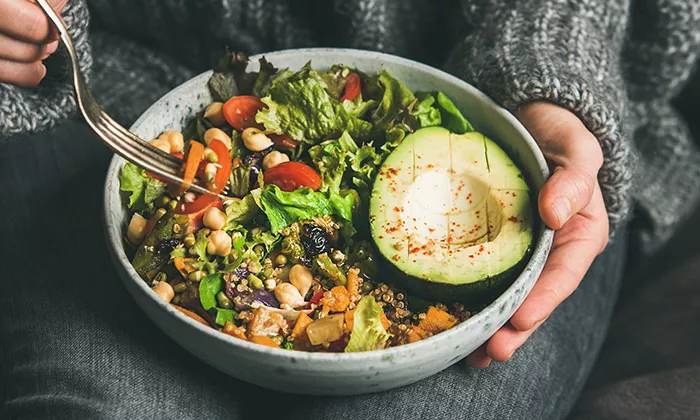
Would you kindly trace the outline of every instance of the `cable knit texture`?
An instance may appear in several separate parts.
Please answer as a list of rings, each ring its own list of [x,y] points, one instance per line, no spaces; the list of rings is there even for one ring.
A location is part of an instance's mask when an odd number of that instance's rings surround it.
[[[162,0],[88,0],[94,56],[87,41],[87,9],[82,0],[70,0],[64,14],[80,52],[82,66],[87,70],[95,62],[92,83],[99,100],[124,123],[132,120],[155,98],[193,74],[211,67],[225,46],[250,53],[307,46],[342,46],[384,51],[439,65],[475,85],[511,111],[534,100],[550,101],[573,111],[599,140],[605,157],[599,178],[613,230],[628,218],[634,205],[645,222],[640,237],[648,252],[660,247],[700,198],[700,156],[684,123],[671,108],[670,102],[683,88],[700,53],[700,0],[642,0],[613,2],[602,0],[536,0],[516,2],[505,0],[463,0],[460,7],[447,0],[312,0],[307,2],[279,0]],[[75,108],[68,79],[27,90],[0,85],[0,138],[21,132],[42,130],[56,123]]]

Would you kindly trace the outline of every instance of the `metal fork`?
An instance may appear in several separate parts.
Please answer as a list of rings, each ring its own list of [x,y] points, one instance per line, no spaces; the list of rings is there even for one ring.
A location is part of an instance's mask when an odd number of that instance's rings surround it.
[[[88,124],[110,149],[124,158],[128,161],[173,184],[181,185],[185,182],[181,177],[182,160],[163,151],[151,145],[128,130],[115,121],[99,106],[86,83],[79,69],[77,55],[70,36],[64,23],[45,0],[36,0],[56,28],[70,56],[73,69],[73,79],[78,106]],[[217,195],[197,182],[193,182],[189,190],[198,193]]]

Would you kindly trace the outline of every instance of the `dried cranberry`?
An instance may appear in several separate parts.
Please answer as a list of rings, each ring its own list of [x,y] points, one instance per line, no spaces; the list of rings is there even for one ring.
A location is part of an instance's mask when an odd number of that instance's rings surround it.
[[[310,224],[304,224],[302,227],[302,233],[300,240],[308,256],[314,256],[329,251],[331,247],[331,239],[326,230],[318,226]]]
[[[170,253],[180,242],[180,239],[170,238],[160,241],[155,247],[153,252],[157,255],[161,255]]]
[[[252,152],[246,155],[243,159],[243,163],[247,166],[251,167],[255,166],[259,167],[261,164],[263,158],[273,150],[273,146],[271,146],[264,150],[257,152]]]

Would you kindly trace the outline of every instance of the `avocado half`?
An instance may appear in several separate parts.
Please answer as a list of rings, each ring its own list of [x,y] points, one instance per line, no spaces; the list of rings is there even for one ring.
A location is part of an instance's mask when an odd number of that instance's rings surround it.
[[[422,128],[410,135],[387,157],[375,180],[370,203],[370,222],[372,237],[379,252],[394,275],[395,280],[420,297],[441,301],[484,302],[503,292],[517,276],[527,261],[533,239],[533,211],[529,188],[520,170],[501,148],[481,133],[473,132],[458,135],[440,127]]]

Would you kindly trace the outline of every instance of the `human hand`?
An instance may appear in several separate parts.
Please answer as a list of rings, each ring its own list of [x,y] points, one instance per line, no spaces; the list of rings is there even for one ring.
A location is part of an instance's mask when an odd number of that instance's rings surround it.
[[[42,10],[37,4],[27,0],[0,0],[0,83],[7,83],[23,87],[35,86],[42,80],[46,73],[46,68],[41,62],[58,49],[58,34]],[[48,0],[48,2],[57,13],[61,12],[68,0]]]
[[[507,324],[478,349],[466,358],[472,367],[486,368],[492,360],[507,361],[513,354],[551,314],[557,306],[577,288],[595,257],[603,251],[607,244],[608,232],[608,218],[597,176],[603,162],[603,153],[597,140],[577,117],[569,111],[551,103],[537,102],[523,107],[516,115],[539,145],[553,172],[550,178],[540,192],[538,200],[539,213],[546,225],[555,230],[552,250],[539,279],[526,299]]]

